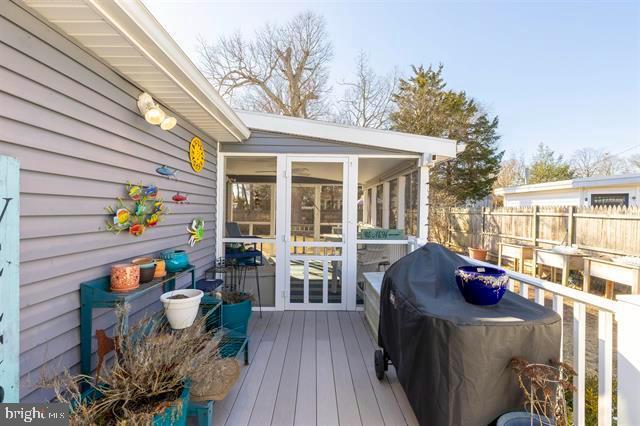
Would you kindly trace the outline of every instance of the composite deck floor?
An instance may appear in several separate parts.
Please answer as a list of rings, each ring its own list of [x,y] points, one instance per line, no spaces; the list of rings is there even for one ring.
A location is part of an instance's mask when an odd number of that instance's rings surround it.
[[[417,421],[391,366],[385,379],[381,382],[376,379],[373,362],[374,341],[360,312],[287,311],[283,312],[264,312],[262,319],[255,311],[250,324],[250,364],[243,368],[239,380],[224,400],[216,403],[214,409],[214,425],[362,425],[418,425]]]

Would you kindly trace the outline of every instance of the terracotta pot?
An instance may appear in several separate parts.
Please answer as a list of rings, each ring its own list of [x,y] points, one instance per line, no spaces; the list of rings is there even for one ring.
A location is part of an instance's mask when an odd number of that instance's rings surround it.
[[[469,253],[469,257],[473,259],[482,261],[486,261],[487,255],[487,250],[482,249],[478,248],[473,248],[469,247],[468,249]]]
[[[140,268],[138,265],[130,264],[117,264],[112,266],[110,285],[110,290],[117,292],[125,292],[133,290],[139,287],[140,281]]]
[[[155,278],[161,278],[165,277],[167,272],[166,273],[165,261],[162,259],[154,259],[156,266],[154,277]]]

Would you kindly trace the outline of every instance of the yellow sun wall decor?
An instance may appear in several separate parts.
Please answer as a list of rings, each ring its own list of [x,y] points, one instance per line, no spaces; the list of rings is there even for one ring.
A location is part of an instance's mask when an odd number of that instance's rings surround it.
[[[192,167],[194,171],[199,172],[203,169],[205,161],[205,153],[202,142],[198,137],[193,137],[190,143],[189,153],[190,161]]]

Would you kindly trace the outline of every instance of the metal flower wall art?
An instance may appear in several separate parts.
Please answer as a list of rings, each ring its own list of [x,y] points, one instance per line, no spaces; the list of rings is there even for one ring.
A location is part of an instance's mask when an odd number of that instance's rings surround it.
[[[197,218],[193,220],[193,221],[190,227],[187,227],[187,231],[190,235],[189,242],[190,246],[195,246],[195,244],[200,242],[203,238],[204,232],[204,220],[201,218]]]
[[[106,229],[111,232],[118,234],[124,231],[128,231],[131,235],[138,236],[142,235],[148,228],[152,228],[156,226],[166,212],[166,208],[162,199],[158,197],[158,188],[154,185],[143,186],[142,184],[134,185],[128,182],[127,186],[128,200],[125,202],[122,198],[118,198],[115,206],[110,206],[105,209],[112,216],[106,223]]]

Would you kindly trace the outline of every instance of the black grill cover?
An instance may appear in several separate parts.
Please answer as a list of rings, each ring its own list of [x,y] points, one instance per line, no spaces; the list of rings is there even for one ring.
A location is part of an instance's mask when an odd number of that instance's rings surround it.
[[[435,243],[430,243],[394,263],[385,274],[381,289],[379,335],[379,345],[385,349],[396,369],[398,377],[421,425],[486,425],[505,412],[520,409],[522,398],[509,363],[513,357],[522,357],[534,362],[547,362],[551,359],[557,360],[560,352],[561,320],[558,314],[507,290],[500,304],[490,307],[475,306],[466,302],[457,288],[454,273],[457,267],[468,264],[464,259]]]

